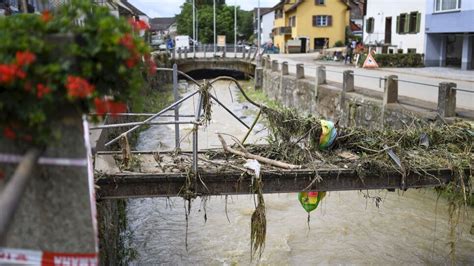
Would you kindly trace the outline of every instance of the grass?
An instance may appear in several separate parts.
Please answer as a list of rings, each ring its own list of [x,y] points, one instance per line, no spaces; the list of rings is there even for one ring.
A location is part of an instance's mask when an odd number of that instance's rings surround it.
[[[249,80],[247,81],[240,81],[241,85],[248,97],[258,103],[263,104],[273,109],[278,109],[282,105],[277,101],[269,99],[267,95],[262,91],[264,90],[255,90],[254,86],[254,82],[253,80]],[[238,94],[238,101],[241,102],[246,102],[246,100],[240,91]]]

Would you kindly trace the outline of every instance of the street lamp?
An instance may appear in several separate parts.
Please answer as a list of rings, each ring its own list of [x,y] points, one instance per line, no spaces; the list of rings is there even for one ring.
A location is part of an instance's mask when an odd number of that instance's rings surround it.
[[[257,15],[258,16],[257,21],[257,66],[259,67],[261,63],[260,60],[260,48],[261,42],[260,29],[261,25],[260,18],[260,0],[258,0],[258,4]]]
[[[216,0],[214,0],[213,3],[213,18],[214,34],[214,58],[216,55],[216,43],[217,39],[215,38],[217,38],[216,33]]]
[[[193,8],[192,6],[193,12],[193,47],[194,59],[196,56],[196,22],[195,5],[195,0],[193,0]]]

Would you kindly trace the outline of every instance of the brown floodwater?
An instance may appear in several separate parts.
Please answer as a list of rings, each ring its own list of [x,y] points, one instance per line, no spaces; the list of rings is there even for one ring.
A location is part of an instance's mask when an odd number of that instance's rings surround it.
[[[330,192],[317,210],[313,211],[308,225],[307,214],[298,202],[297,194],[264,194],[267,216],[267,233],[265,250],[258,263],[262,265],[365,264],[450,264],[449,231],[447,202],[430,190],[410,190],[406,192],[368,191]],[[128,228],[126,234],[130,236],[126,244],[138,253],[132,264],[140,265],[239,265],[258,264],[250,261],[250,219],[256,203],[251,195],[223,197],[217,196],[194,200],[188,220],[187,245],[186,249],[186,231],[185,202],[180,198],[149,198],[128,200],[127,212]],[[220,147],[215,132],[223,132],[241,138],[247,130],[223,110],[214,106],[212,124],[207,129],[199,131],[199,145],[201,149]],[[456,235],[456,253],[457,263],[474,265],[474,236],[469,233],[473,220],[472,215],[462,217]],[[141,134],[137,149],[142,150],[160,149],[167,150],[174,147],[173,126],[153,126]],[[237,102],[237,91],[227,82],[219,82],[213,93],[248,124],[253,121],[252,106]],[[181,113],[193,114],[197,102],[197,97],[181,106]],[[252,136],[251,142],[264,141],[266,132],[261,124],[256,129],[259,133]],[[190,148],[190,138],[183,138],[182,149]],[[182,126],[181,137],[188,135],[192,128]],[[380,197],[382,200],[377,208],[373,197]],[[474,213],[472,207],[467,212]]]

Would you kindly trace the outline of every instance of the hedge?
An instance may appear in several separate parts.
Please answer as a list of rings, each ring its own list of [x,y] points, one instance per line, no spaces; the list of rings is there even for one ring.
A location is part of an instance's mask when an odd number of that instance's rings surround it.
[[[374,58],[380,67],[424,67],[424,54],[374,54]],[[368,54],[362,54],[358,62],[358,66],[362,66]]]

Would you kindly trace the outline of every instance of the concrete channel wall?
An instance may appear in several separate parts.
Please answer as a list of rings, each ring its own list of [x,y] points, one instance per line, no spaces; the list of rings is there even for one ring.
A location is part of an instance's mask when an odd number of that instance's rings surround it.
[[[416,119],[433,120],[440,116],[448,120],[455,115],[455,92],[453,83],[441,83],[439,90],[440,97],[438,105],[438,112],[430,111],[419,107],[415,107],[399,103],[397,76],[386,76],[384,82],[384,94],[377,93],[354,87],[354,75],[352,71],[344,71],[342,83],[326,82],[326,71],[324,65],[316,68],[305,68],[303,64],[296,65],[296,75],[289,74],[287,62],[280,63],[265,57],[263,61],[263,80],[262,89],[271,99],[276,100],[288,107],[292,107],[304,113],[309,113],[338,122],[344,126],[362,126],[372,128],[387,126],[398,128],[411,124]],[[306,71],[316,71],[315,78],[305,76]]]

